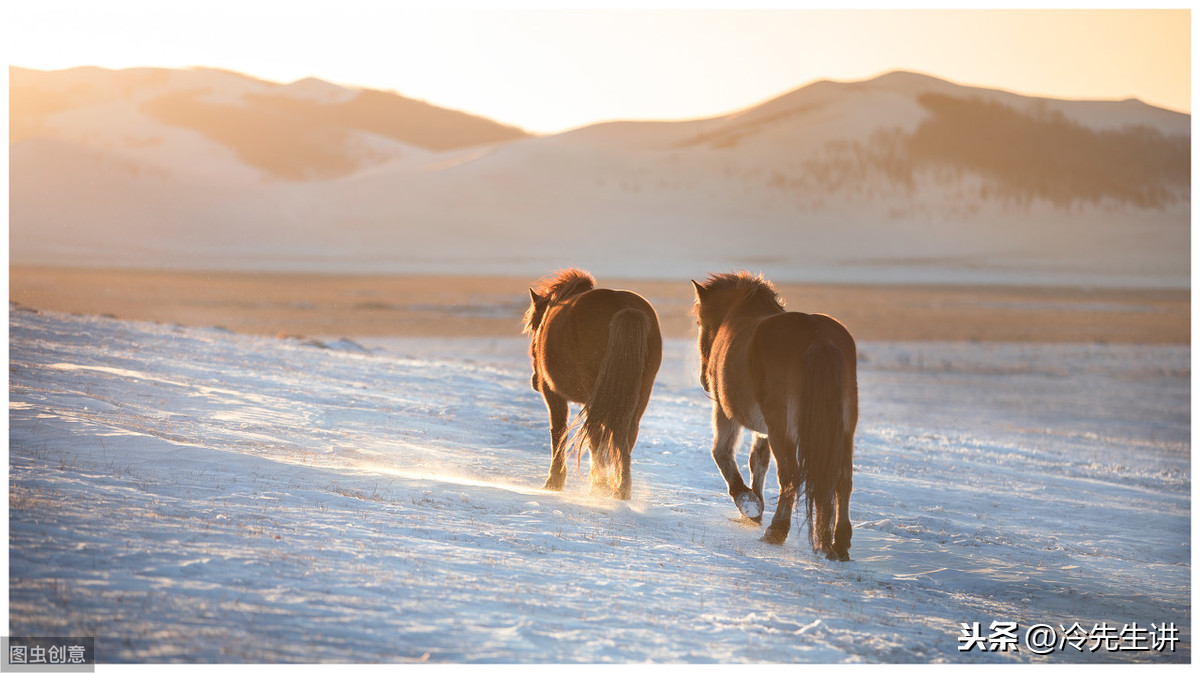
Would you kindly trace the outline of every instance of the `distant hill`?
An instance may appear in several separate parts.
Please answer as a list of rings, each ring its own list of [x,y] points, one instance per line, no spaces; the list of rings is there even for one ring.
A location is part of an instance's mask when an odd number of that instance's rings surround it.
[[[728,115],[681,122],[612,122],[543,137],[392,94],[350,89],[312,79],[281,85],[214,70],[37,71],[10,69],[10,253],[12,262],[206,268],[541,274],[561,265],[580,264],[604,275],[683,277],[743,266],[783,280],[1090,284],[1188,287],[1190,280],[1190,117],[1131,101],[1063,101],[962,86],[916,73],[896,72],[861,82],[817,82]]]
[[[341,177],[386,160],[391,155],[380,138],[431,151],[439,152],[529,137],[524,131],[461,112],[447,109],[387,92],[347,89],[312,78],[288,85],[277,85],[233,73],[211,70],[175,71],[148,69],[120,71],[86,68],[57,72],[43,72],[10,67],[10,144],[33,138],[60,136],[50,119],[74,112],[97,111],[93,129],[104,134],[104,125],[129,124],[138,120],[200,132],[207,139],[232,150],[241,161],[276,178],[295,180]],[[146,131],[132,142],[153,143],[159,140]]]

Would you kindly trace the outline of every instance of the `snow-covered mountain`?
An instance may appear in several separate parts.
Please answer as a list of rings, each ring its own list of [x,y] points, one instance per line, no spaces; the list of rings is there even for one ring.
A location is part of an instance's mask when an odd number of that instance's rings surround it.
[[[730,115],[684,122],[614,122],[543,137],[385,92],[353,90],[312,79],[281,85],[214,70],[38,71],[10,68],[10,255],[13,263],[391,272],[476,272],[536,275],[572,263],[608,276],[678,277],[737,267],[763,271],[776,280],[1040,283],[1188,287],[1190,268],[1190,117],[1131,101],[1059,101],[962,86],[902,71],[861,82],[818,82]]]

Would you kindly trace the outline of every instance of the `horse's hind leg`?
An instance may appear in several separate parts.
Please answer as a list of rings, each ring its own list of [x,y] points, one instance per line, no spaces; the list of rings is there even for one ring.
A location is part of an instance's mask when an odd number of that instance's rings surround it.
[[[648,404],[653,384],[652,376],[644,384],[638,407],[635,409],[631,424],[625,437],[613,436],[613,458],[619,462],[614,475],[618,481],[613,492],[616,498],[623,500],[631,499],[632,484],[631,467],[632,451],[636,444],[639,435],[640,421]]]
[[[752,520],[762,520],[763,500],[747,487],[735,459],[735,453],[742,428],[726,415],[718,406],[714,405],[713,421],[714,437],[712,456],[727,484],[729,493],[741,513]]]
[[[601,438],[595,438],[589,435],[587,439],[591,457],[591,463],[589,471],[589,479],[592,492],[608,494],[612,491],[612,467],[609,453],[610,449]]]
[[[776,460],[776,467],[780,490],[778,504],[772,521],[763,537],[764,541],[774,544],[782,544],[786,539],[790,530],[792,514],[795,504],[799,487],[801,474],[795,443],[787,440],[786,430],[781,431],[787,425],[768,424],[770,448]]]
[[[614,489],[614,494],[617,499],[624,500],[629,500],[631,496],[631,451],[625,447],[618,447],[616,451],[617,455],[615,459],[619,461],[619,465],[613,468],[616,473],[617,483]]]
[[[765,480],[769,467],[771,454],[768,436],[755,433],[754,442],[749,459],[749,467],[752,478],[751,483],[751,489],[761,502],[763,501]],[[757,517],[753,517],[754,521],[761,522],[761,514]]]
[[[591,492],[604,495],[612,495],[616,493],[614,481],[620,474],[614,474],[614,469],[620,469],[620,456],[611,432],[603,427],[592,426],[585,422],[584,427],[586,441],[589,447],[591,458],[589,477]]]
[[[826,557],[832,560],[837,557],[833,549],[833,520],[835,516],[833,498],[821,500],[814,500],[813,505],[813,518],[810,534],[813,548],[819,553],[824,553]]]
[[[836,516],[836,527],[834,532],[832,548],[834,557],[839,561],[850,561],[849,550],[851,545],[852,527],[849,515],[849,501],[853,486],[852,468],[848,463],[844,468],[836,490],[837,511]]]
[[[638,437],[641,411],[644,411],[645,404],[643,403],[626,438],[623,445],[613,447],[615,458],[619,460],[619,465],[617,475],[618,480],[615,490],[615,495],[618,499],[627,500],[631,498],[632,483],[631,468],[631,456]]]
[[[852,533],[848,510],[849,499],[852,488],[852,474],[848,460],[844,462],[843,468],[836,473],[832,484],[822,487],[809,483],[809,488],[820,488],[820,492],[810,493],[814,519],[811,523],[811,539],[814,550],[825,555],[827,559],[845,561],[849,560],[848,550]]]
[[[822,480],[819,474],[806,484],[810,521],[810,539],[813,550],[831,560],[835,560],[837,556],[834,550],[834,529],[836,514],[836,500],[837,488],[841,485],[840,470],[827,477],[828,481]]]
[[[565,399],[548,390],[543,390],[543,396],[549,412],[550,424],[552,459],[548,477],[544,485],[544,489],[559,491],[563,489],[566,476],[565,457],[567,434],[568,403]]]

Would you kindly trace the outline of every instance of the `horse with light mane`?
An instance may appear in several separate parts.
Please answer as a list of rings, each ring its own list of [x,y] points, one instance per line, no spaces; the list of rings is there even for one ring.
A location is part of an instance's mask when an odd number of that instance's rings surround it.
[[[803,487],[812,548],[830,559],[848,560],[852,531],[849,515],[849,501],[853,485],[853,441],[858,415],[855,341],[843,324],[826,315],[788,312],[773,285],[761,277],[739,272],[709,276],[704,284],[694,281],[701,385],[713,400],[713,457],[727,483],[729,493],[744,517],[760,524],[764,507],[763,486],[771,455],[775,457],[780,493],[774,517],[762,539],[780,545],[787,539],[798,491]],[[753,487],[747,487],[735,459],[736,448],[743,426],[755,432],[749,463]]]
[[[544,489],[561,490],[565,482],[568,445],[568,402],[582,404],[573,426],[577,428],[570,445],[576,453],[585,441],[591,453],[590,479],[593,491],[605,491],[622,500],[631,498],[631,454],[662,358],[662,340],[657,314],[646,300],[632,291],[596,288],[593,276],[579,269],[567,269],[545,279],[530,291],[531,304],[524,317],[524,333],[531,334],[532,387],[542,395],[549,413],[552,459]]]

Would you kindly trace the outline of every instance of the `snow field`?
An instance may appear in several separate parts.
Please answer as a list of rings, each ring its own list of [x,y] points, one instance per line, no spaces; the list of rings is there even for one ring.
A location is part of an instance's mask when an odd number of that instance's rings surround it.
[[[221,331],[10,309],[9,573],[11,634],[96,635],[100,662],[831,663],[1190,661],[1190,348],[1093,345],[862,343],[851,563],[830,562],[811,554],[803,525],[779,548],[760,542],[761,530],[741,524],[709,455],[709,403],[697,384],[694,342],[670,340],[634,456],[634,498],[624,503],[587,494],[587,458],[561,494],[540,490],[549,461],[546,409],[528,383],[527,341],[522,338],[305,342],[240,336]],[[959,652],[960,622],[1037,624],[1175,624],[1180,632],[1174,652],[1055,651]],[[777,488],[768,476],[768,515]]]

